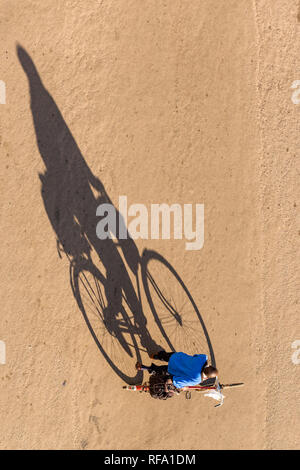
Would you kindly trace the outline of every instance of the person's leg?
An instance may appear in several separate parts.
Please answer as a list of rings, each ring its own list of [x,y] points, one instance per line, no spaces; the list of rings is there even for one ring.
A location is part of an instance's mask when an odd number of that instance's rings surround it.
[[[149,371],[151,373],[155,373],[161,375],[166,375],[168,372],[168,365],[158,366],[152,363],[150,368],[151,372]]]
[[[151,369],[151,366],[146,366],[141,363],[142,362],[137,362],[135,367],[136,367],[137,370],[143,370],[141,371],[147,370],[150,374],[151,372],[150,373]]]
[[[167,352],[162,350],[152,355],[151,356],[152,359],[161,360],[159,361],[169,362],[170,357],[175,353],[173,352]]]
[[[165,374],[168,372],[168,366],[158,366],[152,363],[151,366],[146,366],[138,362],[136,364],[136,369],[139,370],[146,370],[151,374],[155,372],[156,373],[164,375]]]

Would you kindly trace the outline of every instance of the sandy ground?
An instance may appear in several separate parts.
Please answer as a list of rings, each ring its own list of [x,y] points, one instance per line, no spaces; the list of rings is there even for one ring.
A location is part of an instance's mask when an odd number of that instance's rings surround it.
[[[0,448],[5,449],[290,449],[299,448],[299,365],[292,362],[292,343],[299,338],[299,201],[299,105],[292,102],[292,83],[299,78],[299,48],[300,6],[297,0],[206,0],[126,1],[43,0],[2,0],[0,6],[0,79],[6,83],[6,104],[0,104],[1,192],[1,296],[0,339],[6,343],[6,365],[0,365]],[[177,302],[184,322],[177,332],[171,318],[166,324],[167,337],[177,350],[213,353],[222,382],[245,382],[245,388],[227,391],[224,406],[216,409],[212,399],[194,395],[190,401],[183,396],[162,403],[146,395],[122,391],[122,384],[143,378],[135,377],[134,364],[138,357],[148,363],[147,353],[153,344],[169,348],[153,314],[153,305],[160,320],[165,313],[156,296],[152,306],[145,292],[139,257],[145,249],[158,253],[168,263],[152,258],[147,265],[158,287]],[[205,204],[205,240],[202,250],[186,251],[185,240],[137,240],[122,247],[95,241],[95,202],[107,198],[118,207],[118,196],[126,194],[129,204],[141,203],[150,209],[151,203]],[[119,330],[117,337],[83,317],[83,310],[89,318],[88,305],[80,302],[80,277],[87,264],[77,261],[87,254],[83,234],[91,240],[94,271],[112,279],[123,292],[132,299],[131,309],[123,300],[123,314],[115,317]],[[189,304],[179,279],[183,280],[200,313],[211,342],[211,352],[199,319]],[[69,258],[57,249],[57,237],[66,244]],[[138,302],[137,274],[142,298]],[[121,322],[128,329],[121,335]],[[156,295],[150,285],[150,298]]]

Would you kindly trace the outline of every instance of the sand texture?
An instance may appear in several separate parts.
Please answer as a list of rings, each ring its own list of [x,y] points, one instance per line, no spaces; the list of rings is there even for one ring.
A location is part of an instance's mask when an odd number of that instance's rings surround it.
[[[0,339],[6,344],[6,364],[0,364],[0,449],[294,449],[299,448],[299,364],[292,361],[292,343],[300,339],[299,318],[299,172],[299,104],[292,100],[292,83],[299,79],[300,7],[298,0],[145,0],[2,0],[0,4],[0,78],[6,85],[6,102],[0,105],[0,149],[1,205],[0,218],[1,296]],[[150,211],[151,204],[204,204],[205,240],[201,250],[186,250],[186,239],[99,240],[96,235],[96,209],[100,203],[111,203],[118,210],[120,196],[127,196],[128,205],[141,203]],[[137,359],[149,364],[148,353],[157,348],[205,354],[217,365],[221,383],[244,382],[244,388],[225,391],[225,405],[215,409],[213,400],[194,393],[189,401],[183,394],[169,401],[152,400],[148,395],[124,391],[122,385],[147,380],[147,374],[137,373],[134,366]],[[178,317],[167,308],[165,298],[176,307]]]

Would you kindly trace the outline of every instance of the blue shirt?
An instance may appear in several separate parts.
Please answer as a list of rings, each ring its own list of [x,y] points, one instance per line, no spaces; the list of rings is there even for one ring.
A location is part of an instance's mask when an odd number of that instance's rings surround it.
[[[201,372],[208,358],[207,355],[201,354],[196,354],[192,356],[181,352],[177,352],[179,353],[175,353],[170,357],[168,365],[168,371],[173,377],[173,384],[178,388],[182,388],[186,386],[196,385],[202,382]]]

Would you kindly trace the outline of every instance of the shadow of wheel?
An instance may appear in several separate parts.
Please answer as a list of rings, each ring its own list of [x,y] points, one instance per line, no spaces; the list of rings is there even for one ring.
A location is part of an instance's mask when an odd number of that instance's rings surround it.
[[[209,363],[215,366],[215,359],[213,350],[207,330],[199,311],[189,291],[180,277],[168,261],[156,252],[147,250],[144,250],[141,261],[142,269],[142,279],[145,293],[156,323],[162,334],[166,342],[166,349],[177,352],[181,351],[191,355],[196,354],[207,354]]]
[[[135,384],[140,382],[142,378],[142,372],[135,371],[134,366],[136,362],[141,360],[139,350],[133,330],[132,324],[124,307],[122,306],[119,313],[113,316],[110,312],[107,302],[104,287],[106,280],[99,270],[90,261],[79,267],[75,265],[71,265],[70,270],[70,275],[73,293],[86,322],[90,332],[97,346],[113,370],[128,384]]]

